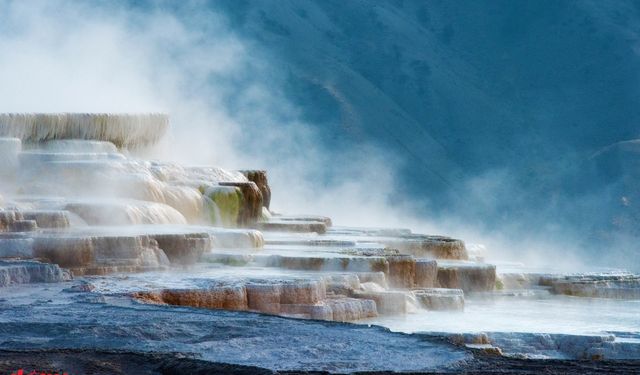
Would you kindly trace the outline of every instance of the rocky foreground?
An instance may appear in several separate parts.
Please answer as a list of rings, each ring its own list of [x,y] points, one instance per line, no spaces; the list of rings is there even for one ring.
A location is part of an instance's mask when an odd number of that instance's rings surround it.
[[[0,115],[0,145],[3,200],[0,219],[0,370],[42,366],[74,373],[168,373],[220,371],[242,373],[315,371],[340,372],[376,371],[463,372],[553,371],[583,373],[591,371],[636,371],[640,355],[640,332],[632,316],[623,330],[572,333],[527,331],[503,332],[461,329],[456,331],[438,329],[438,319],[468,320],[464,306],[498,298],[511,298],[514,305],[529,297],[556,307],[568,298],[622,301],[620,315],[634,308],[633,301],[640,301],[640,276],[624,273],[555,274],[521,267],[501,268],[486,262],[481,247],[467,246],[464,241],[440,235],[417,234],[402,228],[337,227],[327,216],[277,214],[270,206],[272,192],[265,171],[230,171],[210,166],[187,166],[135,158],[135,148],[154,144],[166,130],[169,121],[162,115],[27,115]],[[419,331],[421,318],[432,321],[430,334],[397,334],[370,324],[395,325],[398,319],[416,323],[407,332]]]

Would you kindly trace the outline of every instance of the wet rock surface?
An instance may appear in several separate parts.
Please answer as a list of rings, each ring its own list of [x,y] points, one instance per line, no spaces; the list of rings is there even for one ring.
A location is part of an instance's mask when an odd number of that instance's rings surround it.
[[[249,181],[255,183],[261,193],[262,197],[262,206],[269,209],[270,205],[271,197],[271,191],[270,187],[268,183],[267,172],[263,170],[242,170],[241,173],[246,176]]]
[[[326,233],[327,228],[325,223],[317,221],[303,220],[279,220],[277,218],[257,223],[257,228],[262,230],[271,231],[293,232],[306,233],[315,233],[322,234]]]
[[[0,329],[7,334],[2,350],[95,350],[156,353],[185,353],[205,361],[262,367],[274,371],[321,371],[342,372],[388,370],[405,371],[429,371],[456,368],[472,358],[469,353],[437,339],[393,333],[378,327],[354,326],[337,323],[289,319],[249,313],[131,303],[128,298],[114,295],[99,303],[78,297],[95,293],[61,293],[55,302],[33,303],[28,310],[14,308],[29,301],[48,300],[57,292],[27,289],[13,291],[12,303],[0,305]],[[377,355],[371,356],[373,350]]]
[[[640,288],[639,276],[623,273],[568,274],[526,271],[498,272],[495,265],[484,262],[486,248],[442,235],[420,234],[404,228],[367,228],[334,226],[331,218],[314,215],[287,215],[269,211],[272,195],[265,170],[231,171],[211,166],[184,166],[169,162],[141,160],[131,155],[135,147],[158,141],[143,132],[165,124],[163,115],[95,115],[91,126],[91,114],[55,115],[0,115],[0,131],[17,138],[0,139],[1,177],[9,183],[0,200],[0,330],[4,334],[0,349],[0,366],[17,363],[1,359],[13,352],[19,359],[29,352],[46,363],[72,363],[70,358],[78,358],[82,371],[159,371],[166,374],[186,368],[217,369],[254,373],[310,371],[347,372],[368,371],[467,372],[479,369],[498,370],[501,363],[513,370],[543,369],[538,362],[516,361],[506,357],[536,357],[599,361],[606,368],[608,359],[640,359],[640,335],[633,330],[640,324],[633,312]],[[508,326],[510,317],[530,314],[529,305],[554,319],[564,313],[600,311],[605,298],[617,312],[617,321],[598,331],[598,323],[566,333],[519,332],[521,324]],[[475,331],[494,322],[515,332]],[[373,323],[412,333],[407,335],[367,326]],[[573,372],[574,362],[561,362],[559,366]],[[563,307],[580,296],[572,309]],[[416,327],[429,327],[416,334]]]
[[[222,186],[234,186],[240,189],[241,195],[240,207],[238,215],[238,220],[237,224],[240,226],[248,226],[252,225],[261,217],[263,204],[263,199],[261,191],[255,183],[250,181],[244,182],[230,182],[227,181],[218,183]]]
[[[477,292],[490,291],[494,290],[496,281],[496,268],[494,265],[478,263],[466,262],[438,261],[438,268],[437,279],[438,285],[442,288],[461,289],[466,292]]]
[[[83,350],[43,350],[39,351],[0,351],[0,370],[9,373],[19,368],[50,370],[54,372],[58,369],[69,369],[69,373],[103,375],[140,373],[156,375],[207,374],[263,375],[294,374],[323,375],[333,373],[329,371],[306,371],[286,370],[272,371],[265,368],[200,360],[173,353],[145,353],[129,351]],[[594,362],[559,360],[518,359],[489,356],[481,356],[470,361],[456,371],[437,370],[410,371],[411,374],[440,374],[464,372],[466,374],[570,374],[633,374],[637,369],[638,363],[634,361],[598,361]],[[355,373],[373,373],[381,375],[398,373],[394,371],[354,372]]]
[[[45,263],[34,261],[8,260],[0,260],[0,287],[7,287],[16,284],[41,283],[59,283],[70,279],[69,274],[64,272],[58,265]]]
[[[456,311],[464,311],[464,294],[462,290],[458,289],[431,288],[427,289],[414,290],[414,294],[422,307],[428,310],[447,311],[447,310]]]
[[[630,275],[574,275],[576,276],[554,277],[543,277],[540,281],[541,285],[549,285],[553,293],[582,297],[625,299],[640,299],[640,276]]]

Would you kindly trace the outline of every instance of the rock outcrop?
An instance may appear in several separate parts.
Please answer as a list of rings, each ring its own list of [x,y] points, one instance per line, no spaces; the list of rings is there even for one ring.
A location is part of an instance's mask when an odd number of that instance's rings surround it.
[[[493,291],[496,283],[496,267],[490,264],[456,261],[437,261],[438,268],[437,281],[440,288],[461,289],[466,293],[471,292],[480,292]]]
[[[242,170],[241,173],[246,176],[248,180],[256,184],[261,193],[262,197],[262,206],[269,210],[271,198],[271,190],[268,181],[267,176],[267,172],[263,170]]]
[[[64,272],[61,268],[54,264],[43,263],[35,261],[0,260],[0,287],[5,287],[16,284],[39,283],[54,283],[69,280],[70,276]]]
[[[252,226],[260,219],[262,215],[263,199],[261,191],[255,183],[249,181],[247,182],[220,182],[220,186],[233,186],[239,188],[241,192],[241,202],[238,217],[238,226]]]
[[[15,137],[28,142],[40,142],[52,140],[73,139],[108,141],[119,147],[138,147],[156,143],[162,138],[169,126],[168,116],[163,114],[133,114],[59,113],[46,114],[38,113],[15,113],[13,114],[0,114],[0,136],[7,137]]]
[[[288,280],[253,280],[246,282],[236,282],[232,284],[223,284],[194,289],[167,289],[136,292],[132,293],[132,297],[145,302],[213,309],[240,310],[255,311],[270,314],[310,319],[341,321],[354,321],[377,316],[378,311],[375,302],[368,298],[353,298],[346,296],[327,292],[327,284],[344,282],[348,277],[333,276],[328,278]],[[359,281],[350,279],[351,286],[359,288]],[[385,308],[384,312],[391,312],[390,305]]]

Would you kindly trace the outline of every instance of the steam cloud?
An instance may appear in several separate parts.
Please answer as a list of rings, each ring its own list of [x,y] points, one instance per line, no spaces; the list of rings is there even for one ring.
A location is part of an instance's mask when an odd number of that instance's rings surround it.
[[[497,232],[484,233],[466,221],[464,204],[457,205],[446,217],[430,217],[429,212],[416,212],[412,197],[397,197],[394,171],[400,161],[383,150],[367,145],[340,151],[324,149],[318,141],[314,127],[300,120],[298,109],[288,101],[278,85],[279,78],[270,65],[269,53],[234,33],[224,16],[196,1],[176,7],[164,2],[143,9],[123,3],[90,3],[71,1],[4,1],[0,8],[0,112],[159,112],[171,114],[170,135],[156,149],[140,151],[146,156],[185,163],[214,165],[235,169],[267,169],[274,194],[271,207],[277,211],[323,214],[331,216],[337,224],[410,227],[418,231],[455,235],[471,242],[485,242],[495,256],[517,255],[521,261],[543,260],[561,266],[560,259],[575,269],[578,251],[571,248],[575,242],[568,232],[562,240],[555,238],[541,241],[537,230],[514,225]],[[471,203],[489,207],[496,204],[498,195],[513,193],[501,191],[509,178],[494,172],[466,181]]]

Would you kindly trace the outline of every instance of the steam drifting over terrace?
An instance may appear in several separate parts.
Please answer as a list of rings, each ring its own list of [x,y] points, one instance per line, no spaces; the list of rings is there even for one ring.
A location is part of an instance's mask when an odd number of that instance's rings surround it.
[[[5,113],[0,115],[0,137],[14,137],[26,142],[41,142],[50,140],[71,139],[97,140],[110,142],[119,147],[133,147],[151,145],[159,141],[165,134],[169,126],[169,115],[159,113],[137,114],[95,113]]]

